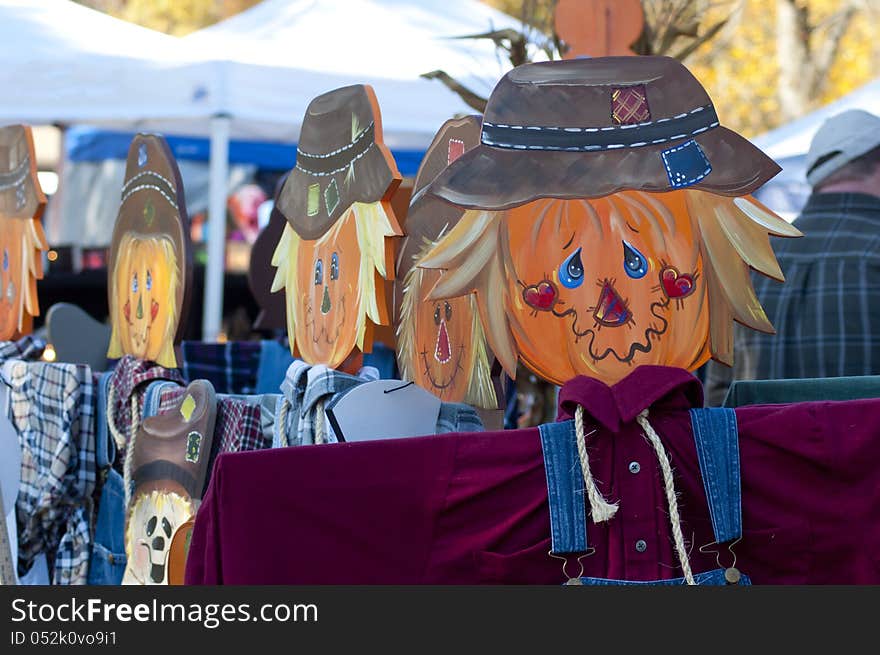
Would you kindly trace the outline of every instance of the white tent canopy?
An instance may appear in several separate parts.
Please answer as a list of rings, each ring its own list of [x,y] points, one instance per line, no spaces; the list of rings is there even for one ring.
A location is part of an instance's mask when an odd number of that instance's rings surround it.
[[[457,40],[453,37],[520,25],[518,21],[473,0],[269,0],[223,22],[181,40],[127,23],[65,0],[0,0],[0,53],[5,64],[0,69],[0,123],[89,123],[123,129],[211,137],[211,188],[203,338],[213,340],[219,332],[222,304],[228,140],[233,139],[295,142],[308,102],[318,94],[353,83],[372,84],[379,100],[386,143],[393,148],[426,147],[443,121],[457,114],[474,112],[455,94],[438,82],[419,78],[419,74],[442,68],[481,93],[487,93],[509,65],[497,56],[492,42]]]

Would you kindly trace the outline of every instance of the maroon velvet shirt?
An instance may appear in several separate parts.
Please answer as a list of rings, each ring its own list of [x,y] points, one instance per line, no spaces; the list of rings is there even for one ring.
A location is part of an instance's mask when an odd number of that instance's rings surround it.
[[[185,576],[188,584],[383,584],[562,583],[561,561],[548,557],[550,528],[544,467],[538,429],[288,448],[220,456],[196,522]],[[880,400],[748,406],[736,410],[740,437],[744,538],[734,547],[736,566],[756,583],[880,583]],[[588,524],[588,540],[595,553],[583,560],[584,575],[631,580],[665,579],[682,576],[673,548],[666,500],[656,456],[634,418],[645,408],[670,457],[692,569],[696,573],[718,567],[715,554],[700,551],[713,537],[687,409],[702,406],[702,387],[692,375],[679,369],[646,365],[612,387],[583,376],[568,383],[560,393],[561,419],[572,416],[577,403],[584,405],[588,447],[593,474],[604,497],[620,502],[617,515],[606,524]],[[719,564],[729,566],[734,558],[722,547]],[[567,572],[578,573],[572,560]]]

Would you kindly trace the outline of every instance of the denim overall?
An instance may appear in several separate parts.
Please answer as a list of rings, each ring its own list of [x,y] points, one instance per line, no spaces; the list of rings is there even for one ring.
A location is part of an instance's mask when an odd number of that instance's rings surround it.
[[[108,386],[112,372],[108,371],[100,375],[98,385],[96,454],[96,463],[101,484],[101,492],[87,579],[89,585],[120,585],[127,562],[124,545],[125,503],[123,478],[112,466],[116,456],[116,445],[109,433],[106,413]]]
[[[704,489],[708,503],[716,544],[734,543],[742,536],[740,469],[737,423],[734,410],[725,408],[690,409],[690,415]],[[547,481],[551,523],[551,555],[561,558],[588,553],[584,481],[576,443],[574,420],[539,426]],[[719,568],[694,574],[695,583],[704,585],[751,584],[749,578],[733,569]],[[686,583],[684,578],[653,581],[629,581],[579,576],[569,580],[567,584],[600,585],[677,585]]]

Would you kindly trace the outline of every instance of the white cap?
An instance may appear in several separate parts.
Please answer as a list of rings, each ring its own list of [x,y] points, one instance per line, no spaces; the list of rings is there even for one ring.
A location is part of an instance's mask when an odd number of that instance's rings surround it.
[[[835,115],[826,120],[813,137],[806,159],[806,177],[810,185],[814,187],[820,182],[846,164],[880,145],[880,117],[863,110],[851,109]]]

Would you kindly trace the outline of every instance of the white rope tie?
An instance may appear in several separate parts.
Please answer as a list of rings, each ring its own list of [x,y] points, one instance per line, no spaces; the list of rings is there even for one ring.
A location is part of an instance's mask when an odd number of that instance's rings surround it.
[[[316,444],[321,444],[326,443],[325,413],[324,410],[324,401],[322,400],[316,403],[315,413],[316,412],[314,423],[315,425],[314,442]]]
[[[586,491],[590,506],[591,517],[594,523],[598,523],[610,520],[616,514],[619,504],[607,502],[601,494],[593,478],[590,468],[585,442],[583,415],[583,410],[582,406],[577,406],[575,416],[576,440]]]
[[[646,438],[653,446],[663,475],[665,492],[668,505],[671,527],[676,551],[687,585],[696,585],[691,569],[684,542],[677,502],[672,471],[668,456],[657,434],[648,421],[648,410],[644,409],[638,416],[636,420],[642,428]]]
[[[137,399],[136,393],[131,397],[131,411],[132,415],[131,428],[131,437],[127,448],[125,452],[125,457],[123,469],[125,498],[125,504],[127,508],[131,499],[132,467],[133,456],[135,449],[136,440],[139,428],[139,417]]]
[[[290,404],[286,397],[282,395],[281,403],[276,420],[279,431],[279,442],[282,447],[288,447],[289,443],[287,433],[286,419],[290,408]]]

